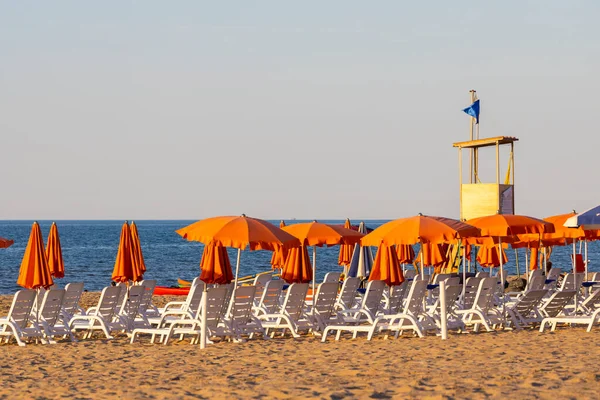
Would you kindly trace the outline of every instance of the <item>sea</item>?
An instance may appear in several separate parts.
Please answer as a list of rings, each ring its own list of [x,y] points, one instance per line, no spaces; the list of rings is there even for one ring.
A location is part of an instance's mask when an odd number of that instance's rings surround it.
[[[55,281],[61,287],[70,282],[84,282],[86,291],[98,291],[110,284],[111,278],[120,238],[121,227],[124,221],[100,220],[66,220],[57,222],[65,266],[65,277]],[[176,286],[178,277],[189,281],[200,274],[199,265],[203,249],[203,244],[185,240],[174,231],[196,221],[192,220],[136,220],[147,271],[144,278],[157,280],[159,286]],[[33,221],[18,220],[20,221],[0,221],[0,237],[14,240],[14,244],[6,249],[0,249],[0,294],[13,293],[19,289],[16,283],[22,258],[27,244]],[[272,253],[268,251],[243,251],[241,256],[240,277],[271,270],[270,261]],[[337,265],[339,248],[335,246],[317,248],[317,280],[321,281],[325,273],[332,271],[342,272],[342,268]],[[554,266],[569,270],[571,262],[572,246],[555,247],[551,259]],[[591,241],[588,249],[589,271],[600,271],[600,244]],[[509,260],[505,267],[510,274],[515,274],[517,268],[515,251],[510,249],[507,253]],[[45,241],[53,221],[38,221]],[[365,220],[367,227],[375,229],[388,220]],[[525,249],[518,249],[521,274],[524,269]],[[234,268],[237,251],[229,248],[230,259]],[[343,224],[345,220],[319,220],[324,223]],[[287,224],[306,222],[301,220],[285,220]],[[280,220],[272,221],[277,227]],[[352,224],[358,224],[360,220],[353,220]],[[377,250],[373,248],[373,256]],[[576,250],[581,251],[578,245]]]

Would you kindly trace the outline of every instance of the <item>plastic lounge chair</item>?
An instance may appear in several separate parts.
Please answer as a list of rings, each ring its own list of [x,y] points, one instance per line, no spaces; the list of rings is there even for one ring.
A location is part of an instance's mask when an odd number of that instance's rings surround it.
[[[263,291],[267,283],[272,280],[272,275],[269,273],[264,273],[256,276],[254,280],[253,284],[256,288],[255,297],[255,304],[258,305],[258,302],[262,296]]]
[[[115,310],[121,294],[121,287],[117,286],[110,286],[103,289],[97,306],[87,310],[85,315],[76,315],[70,320],[69,325],[70,331],[85,330],[87,331],[83,338],[90,338],[95,330],[101,330],[105,335],[107,339],[114,339],[110,334],[110,331],[122,329],[122,325],[117,316]]]
[[[478,332],[479,328],[481,324],[485,327],[488,332],[492,331],[491,325],[502,322],[493,308],[494,298],[497,288],[497,278],[495,277],[481,279],[471,308],[459,310],[455,311],[459,314],[462,315],[465,325],[474,325],[474,332]]]
[[[566,305],[572,300],[576,293],[574,290],[566,290],[564,291],[558,291],[553,294],[539,309],[540,314],[543,319],[542,320],[540,326],[540,332],[543,332],[546,324],[553,325],[554,323],[554,318],[558,317],[560,314],[565,312]]]
[[[319,285],[315,297],[313,305],[310,310],[306,311],[305,314],[308,323],[304,324],[300,320],[298,324],[300,329],[304,326],[308,326],[316,335],[316,332],[325,329],[326,325],[332,323],[337,318],[337,314],[335,311],[335,303],[337,298],[339,283],[337,282],[324,282]]]
[[[306,297],[309,285],[306,283],[294,283],[287,288],[284,301],[279,312],[271,314],[262,314],[258,316],[259,321],[261,325],[265,330],[265,334],[268,334],[271,329],[271,337],[273,337],[276,329],[282,329],[282,337],[288,328],[295,339],[301,336],[298,333],[298,324],[303,314]]]
[[[350,277],[345,279],[340,292],[336,301],[336,309],[341,310],[354,308],[357,300],[357,291],[359,287],[360,283],[360,279],[355,277]]]
[[[80,314],[81,315],[85,314],[85,310],[82,309],[79,304],[83,292],[84,286],[84,282],[73,282],[67,284],[64,289],[65,293],[62,302],[61,315],[66,325],[72,319],[74,315]]]
[[[544,319],[540,327],[540,332],[542,332],[546,323],[551,324],[551,331],[555,330],[558,323],[577,324],[581,324],[588,325],[587,332],[590,332],[594,325],[600,318],[600,289],[596,289],[592,294],[591,293],[582,304],[581,307],[586,313],[582,315],[560,315],[559,313],[552,317],[549,316]],[[571,299],[567,297],[567,304]]]
[[[175,301],[167,303],[164,308],[159,308],[160,316],[147,318],[150,325],[155,326],[163,326],[166,322],[170,322],[184,318],[193,318],[200,306],[202,295],[204,288],[204,282],[195,280],[196,283],[193,283],[187,296],[185,301]]]
[[[136,285],[130,287],[117,316],[121,323],[122,330],[128,333],[130,333],[134,328],[136,317],[139,316],[141,304],[145,296],[146,288],[140,285]]]
[[[510,320],[510,324],[519,330],[530,325],[534,322],[539,322],[541,319],[537,310],[542,302],[548,291],[545,289],[532,289],[524,292],[517,300],[514,304],[506,308]],[[534,279],[540,278],[539,275],[538,277],[534,277]],[[544,279],[543,275],[541,278]]]
[[[19,346],[25,346],[23,339],[30,337],[40,337],[44,336],[35,323],[31,324],[31,314],[34,303],[36,299],[36,292],[33,290],[20,290],[15,293],[8,315],[4,318],[0,318],[0,336],[5,336],[5,343],[9,343],[11,337],[14,337]]]
[[[145,319],[144,323],[146,323],[148,317],[155,317],[160,315],[156,306],[152,302],[152,297],[158,281],[151,279],[153,280],[144,280],[140,282],[140,286],[144,286],[145,290],[140,306],[140,315],[143,321]]]
[[[461,299],[460,304],[463,310],[472,308],[479,288],[480,283],[483,278],[475,277],[468,277],[465,283],[465,292]]]
[[[63,289],[51,289],[46,291],[41,304],[37,322],[40,329],[43,333],[48,343],[55,344],[56,342],[54,339],[55,336],[69,336],[71,341],[76,341],[68,325],[68,320],[66,321],[61,317],[62,302],[63,304],[66,291]]]
[[[228,305],[226,314],[214,333],[217,336],[223,336],[231,338],[236,342],[243,342],[242,335],[248,335],[251,339],[254,334],[260,332],[266,339],[266,333],[262,326],[260,321],[252,314],[252,307],[254,303],[255,286],[242,286],[235,289],[234,293]]]
[[[278,312],[281,305],[280,303],[280,299],[283,287],[283,280],[271,280],[267,282],[258,301],[255,300],[256,306],[253,307],[253,311],[257,316],[261,314],[272,314]]]
[[[459,280],[454,278],[450,278],[446,280],[446,290],[445,294],[446,300],[446,307],[447,329],[453,329],[464,330],[465,326],[461,317],[455,312],[458,308],[458,304],[462,290],[462,286]],[[428,313],[434,320],[437,326],[441,329],[441,305],[439,295],[433,306],[428,309]]]
[[[389,293],[386,300],[385,305],[382,311],[385,314],[395,314],[400,313],[403,308],[404,301],[410,289],[412,282],[405,281],[398,285],[389,287],[388,291]]]
[[[323,281],[323,283],[337,283],[339,284],[341,273],[335,272],[329,272],[325,274]]]

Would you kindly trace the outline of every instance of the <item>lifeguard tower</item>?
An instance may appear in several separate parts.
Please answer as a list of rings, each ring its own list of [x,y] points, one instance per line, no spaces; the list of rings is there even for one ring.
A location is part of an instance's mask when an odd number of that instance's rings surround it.
[[[460,219],[464,220],[498,213],[503,214],[514,214],[515,210],[514,201],[514,143],[519,140],[514,137],[503,136],[487,138],[480,138],[478,118],[470,117],[470,141],[452,143],[454,148],[458,148],[459,154],[460,209]],[[481,148],[495,147],[495,163],[496,177],[495,182],[481,182],[479,174],[480,152]],[[510,145],[508,165],[505,179],[501,183],[500,166],[501,146]],[[469,175],[468,180],[464,180],[463,167],[463,152],[466,148],[469,153]],[[470,90],[472,104],[477,101],[476,91]],[[477,117],[480,115],[477,103]]]

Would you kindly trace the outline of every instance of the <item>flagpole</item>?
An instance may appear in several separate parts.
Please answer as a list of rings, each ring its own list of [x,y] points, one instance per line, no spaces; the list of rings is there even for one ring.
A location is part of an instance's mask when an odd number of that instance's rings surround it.
[[[469,181],[471,184],[474,183],[474,163],[475,151],[472,147],[469,154],[470,170],[470,179]],[[470,140],[473,141],[474,139],[474,133],[473,120],[472,116],[469,120],[470,128]],[[474,91],[475,90],[470,90],[470,96],[471,104],[473,103]]]

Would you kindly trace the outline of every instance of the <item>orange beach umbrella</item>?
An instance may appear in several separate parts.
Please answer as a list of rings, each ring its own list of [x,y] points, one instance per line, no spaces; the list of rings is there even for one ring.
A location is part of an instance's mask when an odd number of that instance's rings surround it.
[[[408,245],[396,245],[396,248],[398,260],[401,264],[411,264],[415,258],[415,254],[414,250],[412,246],[407,244]]]
[[[38,223],[34,221],[27,246],[21,264],[17,284],[22,287],[29,289],[48,288],[54,284],[49,270],[44,248],[43,240],[41,230]]]
[[[405,280],[394,246],[389,246],[382,243],[378,249],[369,279],[369,281],[376,280],[384,280],[388,286],[400,285]]]
[[[14,240],[11,240],[3,238],[0,237],[0,248],[7,248],[14,244]]]
[[[217,246],[213,244],[205,245],[200,265],[201,272],[200,279],[207,284],[229,284],[234,278],[228,254],[226,248],[222,246]]]
[[[504,264],[508,262],[508,259],[505,251],[502,248],[502,262],[500,259],[498,250],[498,246],[491,244],[487,244],[480,247],[477,253],[477,262],[483,267],[498,267],[501,263]]]
[[[131,233],[131,229],[126,220],[122,227],[119,246],[112,275],[112,280],[116,282],[122,282],[124,283],[130,281],[137,282],[142,280],[143,278],[138,268],[134,265],[133,248]]]
[[[346,268],[350,266],[355,245],[353,244],[341,244],[340,247],[338,259],[338,265]],[[344,226],[344,228],[350,230],[351,228],[351,223],[349,219],[346,219]]]
[[[305,245],[300,247],[293,248],[288,251],[287,259],[281,272],[281,278],[288,283],[307,283],[311,281],[313,276],[313,272],[307,248]]]
[[[132,253],[132,257],[133,267],[136,271],[136,275],[142,276],[146,272],[146,268],[140,241],[138,230],[136,224],[132,220],[130,226],[132,245],[131,249]]]
[[[271,259],[272,270],[273,269],[282,269],[285,263],[287,255],[287,250],[278,247],[273,253]],[[286,226],[284,221],[282,220],[281,219],[279,226],[280,229]]]
[[[53,278],[64,278],[64,263],[59,235],[56,223],[53,222],[49,234],[45,251],[45,255],[47,260],[49,270]]]

